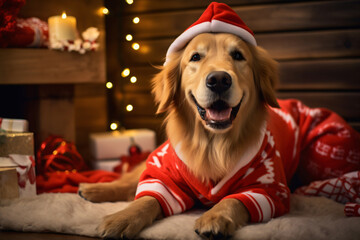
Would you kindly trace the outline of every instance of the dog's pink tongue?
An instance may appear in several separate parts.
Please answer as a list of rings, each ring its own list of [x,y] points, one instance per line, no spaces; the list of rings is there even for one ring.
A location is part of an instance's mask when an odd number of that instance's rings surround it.
[[[233,109],[229,108],[228,109],[220,111],[218,111],[211,109],[206,109],[206,115],[207,119],[217,121],[221,121],[228,120],[230,118],[231,110]]]

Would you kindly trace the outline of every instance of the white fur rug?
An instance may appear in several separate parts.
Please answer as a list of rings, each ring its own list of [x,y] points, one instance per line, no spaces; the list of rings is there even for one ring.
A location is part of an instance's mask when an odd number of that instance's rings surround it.
[[[32,198],[20,199],[10,202],[2,202],[0,209],[0,229],[36,232],[55,232],[98,237],[96,229],[103,216],[120,210],[127,206],[128,202],[108,203],[102,203],[98,204],[89,202],[74,194],[43,194]],[[236,231],[233,239],[285,239],[289,240],[296,239],[322,239],[326,240],[337,239],[360,239],[360,218],[349,218],[344,216],[343,205],[322,197],[308,197],[297,195],[292,195],[291,202],[291,212],[284,216],[272,220],[267,223],[251,224]],[[203,211],[197,210],[174,216],[158,221],[150,227],[146,228],[140,233],[139,238],[150,239],[170,239],[179,240],[200,239],[193,231],[194,222],[200,216]]]

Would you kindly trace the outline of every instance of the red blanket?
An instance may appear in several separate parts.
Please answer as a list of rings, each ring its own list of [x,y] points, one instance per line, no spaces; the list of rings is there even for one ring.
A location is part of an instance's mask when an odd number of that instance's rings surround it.
[[[58,171],[59,172],[53,172],[42,175],[37,176],[36,180],[37,188],[37,192],[38,194],[46,192],[61,193],[67,192],[74,193],[78,192],[78,187],[79,183],[84,183],[110,182],[119,178],[120,174],[114,172],[110,172],[101,170],[95,170],[93,171],[89,171],[79,172],[75,171],[71,172],[69,171],[62,172]]]

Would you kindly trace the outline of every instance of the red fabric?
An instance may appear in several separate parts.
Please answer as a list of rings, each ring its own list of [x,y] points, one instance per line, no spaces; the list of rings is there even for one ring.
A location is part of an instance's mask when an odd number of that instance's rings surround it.
[[[8,38],[12,36],[11,35],[15,33],[16,27],[16,19],[21,7],[25,4],[25,0],[0,0],[0,47],[7,47],[8,45]]]
[[[255,46],[257,45],[256,40],[252,31],[232,9],[227,5],[223,3],[212,2],[207,8],[196,22],[195,22],[174,40],[174,41],[169,47],[166,54],[165,66],[169,59],[171,54],[180,50],[184,48],[188,42],[198,35],[204,33],[228,33],[233,34],[239,37],[245,41]]]
[[[333,177],[339,177],[349,172],[360,170],[360,135],[348,125],[342,118],[326,109],[319,108],[311,109],[296,100],[279,100],[280,109],[274,108],[269,109],[269,119],[267,123],[267,128],[260,140],[261,145],[248,150],[240,160],[234,170],[216,185],[212,184],[205,185],[193,176],[189,171],[185,163],[181,159],[181,152],[166,142],[150,155],[147,161],[147,167],[140,180],[137,191],[136,198],[148,195],[155,197],[160,203],[166,216],[182,212],[190,208],[198,201],[207,206],[211,206],[224,198],[236,198],[243,202],[251,216],[251,221],[255,222],[266,221],[273,217],[279,216],[289,211],[289,190],[287,186],[297,170],[304,184]],[[346,183],[342,188],[347,194],[351,192],[350,188],[345,188]],[[353,177],[358,181],[360,176]],[[359,195],[359,189],[355,194]]]
[[[77,192],[79,183],[109,182],[119,178],[119,174],[100,170],[92,171],[86,171],[88,169],[83,158],[78,152],[74,144],[65,140],[61,137],[55,136],[49,136],[41,145],[37,153],[36,166],[37,171],[36,184],[38,194],[46,192],[70,192],[75,193]]]
[[[115,172],[110,172],[101,170],[89,171],[82,157],[78,152],[74,144],[65,140],[61,137],[55,136],[49,136],[41,145],[37,153],[37,163],[36,168],[38,174],[36,178],[37,193],[52,192],[67,192],[76,193],[80,183],[86,183],[109,182],[113,181],[119,178],[121,173],[131,171],[136,165],[145,160],[149,153],[150,152],[140,153],[142,152],[135,153],[131,156],[122,156],[121,159],[122,163],[115,167]],[[125,170],[124,168],[124,164],[128,164]]]
[[[5,10],[11,11],[13,14],[17,15],[19,12],[21,7],[25,4],[26,0],[0,0],[0,7]]]
[[[59,172],[51,172],[44,175],[37,176],[36,180],[37,192],[38,194],[46,192],[61,193],[67,193],[65,192],[76,193],[78,190],[78,185],[81,183],[111,182],[119,178],[120,175],[117,173],[100,170],[96,170],[92,171],[79,172],[75,171],[69,172],[71,171]]]
[[[48,43],[48,27],[47,23],[37,18],[30,18],[26,19],[16,18],[16,25],[14,33],[8,36],[7,41],[7,47],[47,47]]]
[[[299,194],[311,196],[323,196],[334,200],[341,203],[345,204],[350,202],[360,204],[360,171],[353,171],[355,172],[348,173],[336,178],[329,179],[316,181],[313,182],[307,186],[300,187],[294,192]]]
[[[323,196],[334,200],[341,203],[345,204],[344,212],[346,216],[350,217],[355,216],[360,216],[360,171],[356,171],[354,172],[348,173],[336,178],[329,179],[312,182],[310,185],[301,187],[296,190],[295,193],[304,195],[313,196]]]
[[[349,217],[360,217],[360,204],[356,203],[347,203],[345,206],[344,211],[345,215]]]
[[[198,20],[191,25],[188,29],[192,28],[194,26],[204,22],[211,22],[212,20],[216,20],[228,23],[243,29],[247,31],[251,34],[254,35],[252,31],[243,21],[237,14],[234,10],[233,10],[227,5],[223,3],[212,2],[203,13]]]
[[[303,185],[307,185],[314,181],[338,177],[350,172],[360,170],[360,135],[352,128],[338,115],[330,110],[322,108],[309,108],[299,101],[295,100],[279,100],[280,109],[273,108],[270,112],[269,126],[272,130],[277,145],[281,154],[284,165],[286,175],[289,183],[296,170]]]
[[[245,159],[242,159],[232,172],[217,184],[212,183],[205,185],[192,174],[187,168],[185,163],[177,156],[182,154],[176,152],[168,141],[150,155],[147,161],[147,168],[141,177],[136,196],[136,199],[142,196],[149,195],[154,197],[159,201],[166,216],[176,214],[188,210],[198,201],[205,205],[210,207],[221,200],[227,198],[235,198],[241,200],[248,209],[251,216],[251,221],[256,222],[268,221],[273,217],[279,216],[289,211],[289,190],[286,186],[286,180],[281,161],[276,150],[273,146],[272,137],[268,131],[263,136],[263,140],[261,146],[250,150],[243,155],[249,156]]]

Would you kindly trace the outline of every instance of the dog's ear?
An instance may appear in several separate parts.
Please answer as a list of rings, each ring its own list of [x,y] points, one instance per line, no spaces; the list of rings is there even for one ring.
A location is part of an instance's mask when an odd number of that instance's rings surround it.
[[[157,113],[162,113],[167,111],[172,104],[180,87],[181,75],[181,69],[180,65],[181,57],[181,53],[174,53],[169,57],[167,62],[165,66],[160,67],[161,71],[152,79],[152,94],[154,95],[155,101],[158,105]]]
[[[277,62],[271,58],[269,54],[263,49],[259,47],[256,47],[254,53],[254,60],[253,64],[254,68],[254,77],[256,86],[259,90],[263,101],[272,107],[276,107],[279,108],[279,105],[277,101],[275,92],[275,88],[278,82],[278,73]]]

